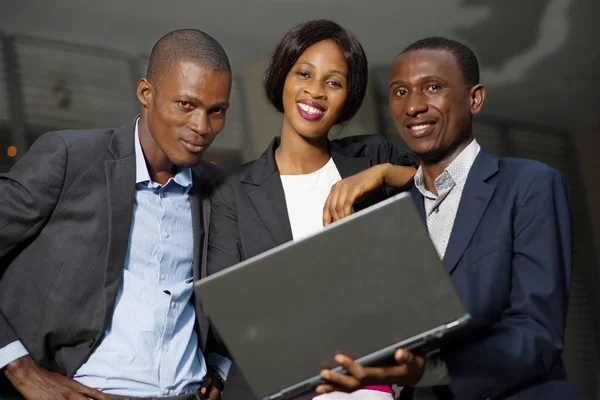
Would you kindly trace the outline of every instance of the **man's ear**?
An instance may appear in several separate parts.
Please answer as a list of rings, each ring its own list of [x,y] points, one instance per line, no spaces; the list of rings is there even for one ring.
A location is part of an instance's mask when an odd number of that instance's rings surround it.
[[[143,107],[148,108],[151,103],[153,102],[155,94],[155,90],[152,84],[145,78],[141,78],[138,82],[137,87],[137,96],[139,100]]]
[[[474,115],[478,114],[481,110],[486,96],[486,89],[482,84],[477,84],[470,89],[470,104],[471,114]]]

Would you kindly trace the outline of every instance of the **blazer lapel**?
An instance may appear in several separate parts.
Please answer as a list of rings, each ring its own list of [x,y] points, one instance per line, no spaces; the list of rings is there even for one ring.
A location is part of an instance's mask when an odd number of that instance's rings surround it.
[[[198,179],[193,174],[193,184],[189,194],[191,213],[193,236],[193,263],[192,265],[194,282],[201,278],[201,273],[200,269],[201,261],[200,257],[202,252],[203,237],[206,233],[203,228],[201,222],[201,215],[202,205],[199,197],[201,192],[198,187],[199,185]]]
[[[248,196],[277,244],[277,246],[293,239],[287,208],[284,191],[274,158],[274,153],[281,140],[276,137],[262,156],[256,162],[253,168],[240,180],[244,183],[256,186],[253,190],[248,191]],[[343,154],[336,146],[335,142],[330,142],[330,152],[342,179],[356,174],[372,166],[369,158]],[[356,149],[356,154],[361,152],[362,148]],[[368,205],[373,202],[360,202]]]
[[[495,186],[485,181],[495,174],[498,170],[498,159],[482,149],[476,159],[471,169],[465,185],[443,262],[449,272],[452,273],[467,247],[484,213],[495,190]]]
[[[293,239],[283,188],[279,175],[275,173],[262,182],[259,188],[248,193],[250,199],[264,223],[267,227],[277,245],[283,244]]]
[[[417,210],[422,220],[425,224],[426,226],[426,214],[424,206],[424,201],[423,196],[413,183],[413,184],[410,190],[410,193],[414,201]]]
[[[242,183],[253,186],[248,191],[248,196],[260,217],[269,231],[275,243],[278,245],[285,243],[293,239],[287,208],[284,191],[274,158],[274,153],[279,144],[279,138],[275,137],[265,152],[255,163],[252,169],[241,178]]]
[[[134,140],[134,127],[130,125],[118,129],[113,135],[109,148],[115,159],[105,161],[105,171],[108,195],[108,218],[109,238],[105,280],[106,307],[105,312],[105,320],[109,317],[113,310],[117,292],[121,279],[125,257],[127,251],[135,197],[136,166]]]
[[[207,233],[208,214],[210,213],[210,202],[204,192],[201,179],[193,171],[193,185],[189,193],[191,212],[193,235],[193,262],[192,267],[194,283],[207,276],[206,275],[206,262],[203,262],[207,251],[205,237]],[[209,326],[209,321],[199,297],[193,294],[197,323],[198,321],[198,338],[201,351],[204,352],[208,338]]]

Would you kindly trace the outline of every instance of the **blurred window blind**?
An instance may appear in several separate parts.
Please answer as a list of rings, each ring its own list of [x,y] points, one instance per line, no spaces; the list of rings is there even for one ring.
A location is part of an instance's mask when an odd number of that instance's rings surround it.
[[[52,129],[86,129],[116,127],[130,121],[137,111],[133,96],[135,92],[131,77],[130,63],[124,54],[111,51],[22,36],[15,36],[15,46],[21,81],[24,113],[29,135],[29,144],[42,132],[30,126]]]
[[[244,109],[243,94],[240,89],[241,87],[237,78],[234,76],[229,100],[230,106],[227,112],[225,125],[223,129],[217,136],[205,154],[204,158],[209,161],[213,162],[225,169],[229,169],[237,166],[241,164],[243,159],[243,150],[245,130],[244,129]]]
[[[3,43],[0,39],[0,172],[5,172],[9,170],[13,164],[14,159],[8,156],[8,150],[9,146],[13,145],[10,130],[10,118],[11,120],[7,81],[5,57]],[[0,32],[0,38],[2,35]]]
[[[140,79],[145,77],[146,75],[149,59],[148,57],[140,57],[133,61],[134,62],[134,66],[133,70],[135,75],[137,75],[138,76],[134,76],[136,86],[139,79]]]
[[[473,134],[478,143],[489,152],[499,157],[503,157],[508,156],[508,151],[505,140],[503,140],[501,128],[495,125],[476,122],[473,125]]]
[[[3,43],[0,39],[0,105],[0,124],[7,124],[10,119],[10,112],[8,94],[7,82],[6,71],[5,58]],[[2,36],[0,32],[0,37]]]
[[[233,78],[230,99],[230,106],[227,111],[225,127],[217,137],[211,146],[211,149],[215,150],[238,151],[242,150],[244,132],[243,127],[243,112],[242,108],[244,104],[242,101],[238,82],[236,78]]]
[[[564,360],[566,364],[569,380],[579,388],[585,398],[596,398],[598,381],[597,370],[600,359],[597,339],[595,335],[599,310],[595,305],[599,304],[599,297],[595,286],[599,283],[597,259],[593,245],[591,223],[575,151],[569,135],[565,133],[550,132],[546,133],[520,129],[509,129],[508,136],[514,150],[512,156],[538,160],[560,171],[566,179],[569,188],[572,214],[574,243],[573,268],[565,344]]]

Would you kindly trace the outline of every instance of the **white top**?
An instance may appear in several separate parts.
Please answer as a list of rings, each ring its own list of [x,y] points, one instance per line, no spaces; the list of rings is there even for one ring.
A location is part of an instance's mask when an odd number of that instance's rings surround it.
[[[297,240],[313,234],[323,228],[323,209],[332,186],[342,179],[331,157],[326,164],[326,165],[314,172],[309,174],[295,175],[281,175],[281,179],[284,191],[287,208],[293,239]]]
[[[342,179],[332,158],[325,165],[314,173],[298,175],[281,175],[282,182],[293,239],[298,240],[311,235],[323,228],[323,209],[332,186]],[[391,394],[375,390],[363,389],[349,394],[337,392],[330,393],[317,396],[312,400],[393,400]]]

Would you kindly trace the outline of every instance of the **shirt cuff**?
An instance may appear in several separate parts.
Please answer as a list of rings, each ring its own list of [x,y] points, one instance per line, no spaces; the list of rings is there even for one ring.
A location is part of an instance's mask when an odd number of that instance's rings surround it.
[[[231,360],[216,353],[211,353],[207,355],[206,360],[207,365],[211,365],[216,367],[224,374],[223,379],[226,379],[230,369],[232,363]]]
[[[7,365],[11,362],[17,359],[29,354],[27,350],[19,340],[12,342],[4,347],[0,349],[0,369],[4,368]]]
[[[439,356],[439,354],[435,354],[427,357],[426,358],[425,370],[421,379],[414,387],[428,387],[435,386],[446,385],[450,384],[450,377],[447,368],[446,364]]]

